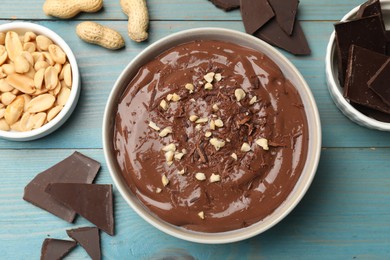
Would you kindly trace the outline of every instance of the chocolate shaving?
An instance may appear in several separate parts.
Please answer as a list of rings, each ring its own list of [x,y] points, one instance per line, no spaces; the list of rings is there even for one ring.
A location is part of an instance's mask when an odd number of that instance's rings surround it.
[[[197,145],[196,149],[197,153],[199,156],[200,161],[203,163],[207,163],[208,161],[206,154],[204,152],[203,146],[204,145],[200,144],[198,145]]]

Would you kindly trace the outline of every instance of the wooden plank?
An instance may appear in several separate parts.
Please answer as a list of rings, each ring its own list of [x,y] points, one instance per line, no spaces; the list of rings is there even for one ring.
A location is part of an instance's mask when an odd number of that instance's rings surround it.
[[[162,21],[152,22],[150,40],[146,43],[139,44],[132,42],[126,37],[126,48],[119,51],[109,51],[98,46],[88,44],[83,42],[75,36],[74,29],[77,23],[73,21],[60,22],[56,21],[43,21],[39,23],[55,31],[66,40],[76,55],[82,78],[82,88],[80,100],[74,113],[67,123],[61,129],[42,140],[29,142],[27,147],[34,148],[101,148],[101,127],[104,108],[109,94],[117,78],[125,67],[143,48],[169,34],[186,29],[211,26],[228,28],[243,31],[243,25],[239,22],[172,22]],[[308,57],[296,57],[282,51],[299,69],[308,83],[316,99],[322,120],[323,140],[323,147],[390,147],[390,142],[387,133],[366,129],[351,122],[337,109],[330,97],[325,82],[324,61],[325,51],[329,36],[333,29],[332,22],[304,22],[303,26],[313,51],[312,55]],[[126,35],[126,24],[120,21],[102,22]],[[0,140],[0,148],[21,148],[26,147],[26,143],[18,143]]]
[[[386,259],[390,254],[390,187],[389,168],[390,147],[385,149],[323,149],[320,165],[312,186],[298,207],[278,225],[263,234],[239,243],[224,245],[203,245],[186,242],[166,235],[145,222],[132,211],[115,189],[116,235],[112,237],[102,233],[102,251],[105,259],[152,259],[170,255],[179,256],[185,254],[190,255],[198,259],[305,259],[360,259]],[[69,224],[41,210],[22,200],[23,188],[37,173],[68,156],[72,150],[43,150],[38,153],[33,150],[0,150],[0,186],[0,248],[3,259],[38,259],[42,242],[46,237],[67,239],[65,230],[91,224],[79,216],[74,224]],[[112,183],[100,149],[94,150],[86,149],[81,152],[101,162],[102,167],[96,183]],[[70,259],[86,259],[86,253],[80,247],[70,254]],[[24,165],[18,168],[22,159]]]
[[[163,1],[159,0],[148,0],[150,18],[153,20],[241,20],[240,12],[237,10],[230,12],[226,12],[213,6],[209,1],[203,0],[179,1],[167,0]],[[310,0],[301,0],[299,10],[299,19],[304,20],[339,20],[347,12],[356,6],[364,1],[358,0],[347,0],[343,1],[331,0],[326,1]],[[56,19],[45,15],[42,9],[43,1],[32,1],[26,0],[18,1],[18,5],[12,0],[2,0],[0,5],[2,8],[0,14],[0,19],[23,19],[27,20]],[[121,10],[118,0],[112,0],[110,1],[104,1],[104,9],[97,13],[91,14],[81,14],[74,19],[87,20],[123,20],[127,19]]]

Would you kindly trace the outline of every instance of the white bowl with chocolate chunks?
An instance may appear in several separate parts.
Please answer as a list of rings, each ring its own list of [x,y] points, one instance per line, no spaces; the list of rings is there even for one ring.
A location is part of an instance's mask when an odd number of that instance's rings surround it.
[[[44,137],[59,128],[70,116],[76,106],[79,97],[80,89],[78,66],[73,52],[64,40],[52,30],[37,24],[26,22],[14,22],[0,25],[0,138],[17,141],[27,141]]]
[[[309,187],[315,174],[319,160],[321,144],[321,130],[319,116],[315,101],[307,84],[296,68],[274,48],[253,36],[232,30],[213,28],[202,28],[179,32],[162,39],[142,51],[125,69],[116,82],[107,103],[103,123],[103,142],[105,157],[113,180],[124,199],[145,220],[162,231],[181,239],[202,243],[224,243],[242,240],[256,235],[270,228],[286,216],[299,202]]]
[[[326,59],[326,75],[328,88],[333,99],[338,108],[350,119],[357,124],[370,128],[385,131],[390,131],[390,89],[389,85],[390,65],[390,33],[386,29],[389,19],[390,5],[390,1],[370,0],[352,10],[344,16],[340,22],[335,24],[335,30],[332,34],[327,48]]]

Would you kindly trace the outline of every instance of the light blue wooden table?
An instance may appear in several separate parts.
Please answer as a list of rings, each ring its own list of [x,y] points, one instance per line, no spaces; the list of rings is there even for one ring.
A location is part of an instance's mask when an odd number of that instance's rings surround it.
[[[299,15],[312,49],[312,55],[308,57],[297,57],[285,54],[298,68],[306,79],[315,97],[320,111],[323,133],[323,149],[318,171],[310,190],[296,209],[279,224],[263,234],[243,242],[224,245],[204,245],[182,241],[164,234],[147,223],[131,210],[115,189],[116,236],[111,237],[102,232],[102,251],[104,259],[160,259],[165,256],[191,256],[197,259],[390,259],[390,134],[366,129],[351,122],[336,108],[328,93],[325,81],[324,64],[325,49],[335,21],[364,0],[301,0]],[[101,162],[102,167],[96,183],[112,183],[103,156],[101,137],[101,128],[103,112],[109,93],[116,79],[127,64],[146,46],[167,35],[184,29],[210,26],[243,30],[239,11],[226,13],[205,0],[148,0],[151,18],[150,39],[147,43],[136,44],[126,37],[126,48],[115,52],[84,43],[75,35],[75,27],[81,20],[95,20],[116,29],[126,36],[126,17],[121,11],[118,0],[106,0],[102,11],[95,14],[82,14],[71,20],[59,20],[45,16],[42,10],[43,0],[0,0],[0,24],[17,20],[30,21],[49,27],[64,38],[73,50],[78,60],[82,81],[82,93],[77,107],[71,118],[60,130],[40,140],[20,143],[0,140],[0,259],[39,259],[42,241],[46,238],[67,238],[65,230],[90,224],[80,216],[74,224],[67,223],[22,200],[24,186],[37,174],[77,150]],[[88,259],[86,252],[80,246],[69,255],[69,259]]]

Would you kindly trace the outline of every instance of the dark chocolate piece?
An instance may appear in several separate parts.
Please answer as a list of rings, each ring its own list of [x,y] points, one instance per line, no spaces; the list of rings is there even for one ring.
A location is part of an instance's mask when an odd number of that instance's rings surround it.
[[[344,96],[353,102],[374,109],[387,113],[390,113],[390,106],[383,102],[379,96],[368,87],[368,82],[389,58],[388,56],[376,52],[354,45],[352,45],[350,53],[350,58],[348,62],[348,65],[344,90]]]
[[[351,102],[349,103],[359,111],[365,115],[373,119],[384,122],[390,123],[390,118],[389,114],[373,109],[369,108],[368,107],[353,103],[354,102]]]
[[[289,35],[292,35],[296,16],[299,2],[299,0],[268,0],[272,8],[275,13],[276,19],[279,25],[282,29],[285,32]]]
[[[25,187],[23,199],[59,217],[70,223],[75,219],[75,211],[58,202],[44,191],[49,183],[59,182],[64,183],[92,183],[95,178],[100,167],[100,163],[76,151],[75,153],[48,169],[39,174]]]
[[[356,15],[356,18],[360,18],[367,17],[374,15],[380,15],[380,16],[382,20],[382,14],[381,5],[379,0],[370,0],[361,5]]]
[[[275,15],[270,5],[267,0],[240,0],[241,14],[245,29],[248,34],[253,34],[271,19]]]
[[[389,106],[390,106],[390,84],[389,86],[390,80],[390,59],[388,59],[375,74],[368,82],[368,84],[369,88],[373,90],[382,100],[385,103]]]
[[[384,29],[382,25],[382,21],[379,15],[376,15],[345,22],[335,24],[336,41],[337,45],[337,53],[338,65],[339,79],[342,86],[345,78],[345,73],[347,68],[348,58],[350,46],[353,44],[384,54],[386,53],[386,45],[387,43]]]
[[[212,3],[219,8],[220,8],[226,11],[230,11],[236,9],[238,9],[240,6],[240,0],[211,0]]]
[[[94,227],[82,227],[84,228],[80,228],[69,230],[67,230],[67,233],[69,237],[70,237],[79,243],[86,251],[91,257],[94,260],[101,260],[100,236],[98,228]]]
[[[272,45],[279,47],[295,55],[310,55],[311,51],[307,41],[304,33],[300,25],[299,21],[295,21],[294,27],[293,34],[290,36],[285,33],[280,27],[276,19],[272,19],[253,35],[267,42]]]
[[[41,251],[41,255],[40,259],[43,260],[56,260],[61,259],[67,255],[71,250],[77,246],[77,243],[73,241],[64,240],[47,238],[43,242]]]
[[[92,184],[68,183],[53,183],[48,185],[45,191],[55,199],[73,210],[110,235],[114,235],[113,201],[112,190],[112,185]]]

